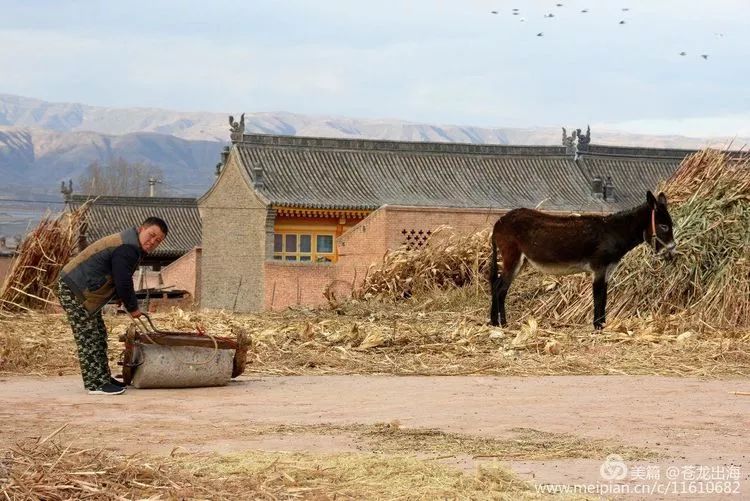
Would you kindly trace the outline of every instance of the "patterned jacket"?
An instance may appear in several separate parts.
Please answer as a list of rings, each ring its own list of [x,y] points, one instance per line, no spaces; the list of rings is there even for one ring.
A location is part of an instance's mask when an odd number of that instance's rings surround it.
[[[130,228],[119,233],[104,237],[88,246],[71,260],[61,271],[60,278],[71,290],[84,308],[91,314],[97,313],[110,299],[116,296],[121,300],[129,312],[137,310],[138,304],[133,285],[132,277],[138,266],[143,255],[136,229]]]

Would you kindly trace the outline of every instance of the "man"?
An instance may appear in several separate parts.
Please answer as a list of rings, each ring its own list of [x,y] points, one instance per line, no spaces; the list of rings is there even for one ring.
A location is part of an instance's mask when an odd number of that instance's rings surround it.
[[[107,354],[107,331],[101,313],[102,308],[115,296],[122,302],[132,318],[141,317],[133,284],[133,275],[144,254],[153,252],[168,234],[167,224],[161,218],[149,217],[137,228],[133,227],[94,242],[76,256],[62,269],[58,284],[58,297],[67,315],[76,342],[84,385],[89,394],[116,395],[125,392],[125,385],[111,376]]]

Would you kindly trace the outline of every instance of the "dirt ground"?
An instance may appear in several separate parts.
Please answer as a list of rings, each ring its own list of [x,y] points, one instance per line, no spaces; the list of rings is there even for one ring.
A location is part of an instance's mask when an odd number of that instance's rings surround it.
[[[398,422],[403,429],[432,428],[446,432],[489,438],[511,437],[518,428],[566,434],[585,439],[605,439],[619,444],[647,449],[659,457],[650,459],[625,461],[629,474],[617,484],[669,483],[665,475],[668,467],[722,467],[739,473],[739,493],[726,499],[750,498],[750,447],[746,438],[750,425],[750,397],[731,393],[750,391],[750,383],[745,379],[708,380],[652,376],[438,377],[352,376],[329,376],[242,377],[225,387],[175,390],[129,390],[121,397],[86,396],[79,377],[0,377],[0,447],[7,447],[22,437],[45,435],[65,423],[69,424],[59,437],[80,447],[106,447],[125,452],[169,453],[175,449],[226,453],[250,450],[326,452],[372,452],[372,444],[364,441],[350,426]],[[439,455],[427,451],[419,456],[470,471],[485,461],[499,461],[533,484],[594,484],[604,482],[600,469],[605,458],[525,460],[522,456],[489,458],[442,451]],[[636,473],[650,468],[660,470],[660,479],[645,480]],[[717,494],[699,493],[676,496],[680,499],[718,499]],[[646,500],[677,497],[665,494],[644,496]]]

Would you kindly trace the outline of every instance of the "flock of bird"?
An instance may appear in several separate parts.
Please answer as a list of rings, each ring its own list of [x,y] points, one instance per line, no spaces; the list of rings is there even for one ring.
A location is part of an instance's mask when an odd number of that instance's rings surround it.
[[[512,8],[512,16],[520,16],[520,12],[518,8]],[[544,14],[544,18],[554,18],[555,14],[551,12]],[[705,60],[709,59],[709,54],[700,54],[700,57]],[[622,12],[626,12],[630,11],[630,8],[624,7],[620,9]],[[585,8],[579,12],[584,14],[589,12],[589,9]],[[625,25],[626,21],[623,19],[621,19],[618,24],[621,25]],[[543,37],[545,33],[539,32],[535,35],[538,37]],[[556,7],[560,8],[565,5],[562,3],[556,3]],[[495,10],[491,10],[491,14],[498,15],[499,11]],[[683,51],[678,54],[681,56],[687,56],[687,52]],[[722,37],[725,35],[722,33],[713,33],[718,37]],[[523,17],[520,17],[520,22],[524,22],[527,20]]]

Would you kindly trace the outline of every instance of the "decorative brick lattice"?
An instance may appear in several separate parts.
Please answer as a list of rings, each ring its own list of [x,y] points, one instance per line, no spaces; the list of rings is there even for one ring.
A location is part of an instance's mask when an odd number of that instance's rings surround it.
[[[429,238],[432,233],[431,230],[417,230],[413,229],[409,230],[403,228],[401,232],[404,237],[402,244],[406,247],[407,250],[416,250],[425,247]]]

